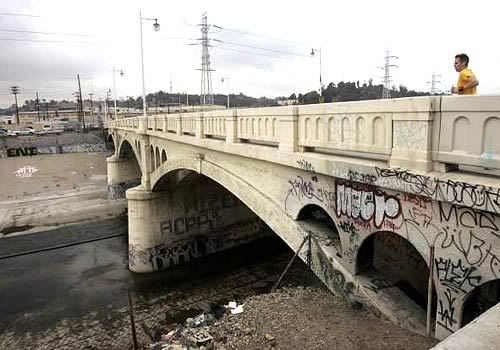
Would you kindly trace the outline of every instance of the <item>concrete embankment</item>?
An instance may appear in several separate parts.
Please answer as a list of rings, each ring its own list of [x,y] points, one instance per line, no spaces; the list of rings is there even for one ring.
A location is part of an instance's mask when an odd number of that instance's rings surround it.
[[[126,209],[126,200],[108,201],[107,196],[107,176],[106,157],[112,152],[93,152],[97,150],[105,150],[106,146],[101,131],[91,134],[70,134],[12,138],[4,139],[1,144],[0,175],[2,186],[0,193],[0,237],[25,233],[32,233],[64,225],[105,219],[122,214]],[[8,150],[24,150],[17,155],[7,155]],[[27,155],[25,149],[36,148],[35,154]],[[44,154],[37,150],[55,150],[54,154]]]

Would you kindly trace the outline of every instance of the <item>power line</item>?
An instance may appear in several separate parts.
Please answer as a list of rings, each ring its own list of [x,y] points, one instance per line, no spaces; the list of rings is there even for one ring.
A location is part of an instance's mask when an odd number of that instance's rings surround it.
[[[274,55],[249,51],[234,49],[217,46],[213,47],[216,49],[218,49],[230,51],[242,53],[247,53],[247,54],[263,56],[272,58],[288,60],[293,60],[293,58],[281,56]]]
[[[50,32],[37,31],[19,30],[14,29],[0,28],[0,32],[7,32],[20,33],[39,34],[50,35],[71,36],[82,36],[86,37],[91,36],[95,36],[95,34],[84,34],[70,33]]]
[[[35,18],[39,18],[42,16],[36,15],[25,14],[13,13],[6,13],[0,12],[0,16],[10,16],[27,17]]]
[[[225,43],[229,45],[239,46],[257,49],[259,50],[273,52],[282,54],[295,56],[302,57],[309,57],[309,55],[304,55],[291,52],[278,50],[261,47],[239,43],[227,41],[217,40],[219,39],[213,39],[214,41],[219,42],[223,44]]]
[[[27,42],[42,43],[62,43],[83,44],[90,44],[92,45],[97,44],[97,45],[102,43],[94,42],[89,42],[75,41],[55,40],[42,40],[28,39],[10,38],[6,38],[0,37],[0,40],[5,41]]]
[[[258,37],[265,38],[271,40],[286,42],[294,44],[301,45],[305,46],[305,44],[303,43],[296,42],[283,39],[253,33],[235,29],[232,29],[225,27],[214,25],[212,25],[213,27],[232,32]]]

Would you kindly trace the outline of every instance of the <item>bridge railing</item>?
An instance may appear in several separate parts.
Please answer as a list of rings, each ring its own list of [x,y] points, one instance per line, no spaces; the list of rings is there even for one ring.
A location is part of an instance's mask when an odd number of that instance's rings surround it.
[[[442,162],[447,163],[482,167],[492,169],[500,169],[500,96],[484,96],[480,97],[464,96],[459,98],[443,97],[441,103],[441,129],[437,159]]]
[[[141,132],[160,132],[178,137],[213,138],[230,143],[251,143],[278,148],[282,151],[292,152],[303,151],[327,154],[335,154],[386,161],[390,166],[422,171],[447,170],[462,166],[472,166],[500,170],[500,97],[494,96],[455,97],[449,96],[425,97],[334,103],[312,105],[207,111],[133,118],[120,119],[111,122],[112,127],[137,129]]]

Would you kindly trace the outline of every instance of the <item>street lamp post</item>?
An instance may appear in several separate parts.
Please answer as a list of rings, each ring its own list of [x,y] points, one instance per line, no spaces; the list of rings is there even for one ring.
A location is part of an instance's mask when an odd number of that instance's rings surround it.
[[[317,51],[319,54],[319,80],[320,86],[319,90],[320,96],[320,103],[324,102],[323,101],[323,92],[322,73],[322,59],[321,52],[322,54],[321,47],[318,49],[311,48],[311,52],[310,54],[312,58],[315,54]]]
[[[124,76],[124,74],[123,70],[119,69],[115,69],[113,66],[113,84],[114,102],[114,111],[115,121],[117,118],[117,111],[116,94],[116,87],[115,76],[115,72],[120,72],[120,76]]]
[[[145,88],[144,65],[143,43],[143,39],[142,22],[143,20],[147,20],[154,21],[153,28],[156,32],[160,30],[160,24],[158,23],[158,19],[154,18],[146,18],[142,17],[142,13],[140,10],[140,38],[141,58],[142,80],[142,86],[143,108],[143,117],[147,117],[146,109],[147,109],[146,99]]]
[[[229,78],[227,77],[222,77],[221,80],[222,83],[226,82],[228,83],[227,88],[228,86],[227,91],[227,109],[231,108],[230,107],[230,97],[229,82],[228,84]]]

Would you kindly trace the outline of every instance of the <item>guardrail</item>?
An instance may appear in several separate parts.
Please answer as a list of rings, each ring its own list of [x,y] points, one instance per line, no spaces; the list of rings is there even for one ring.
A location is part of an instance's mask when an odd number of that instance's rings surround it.
[[[289,152],[302,151],[346,155],[379,160],[387,160],[390,166],[423,171],[442,170],[464,165],[496,170],[500,169],[500,96],[438,96],[426,97],[363,101],[309,105],[231,110],[222,110],[153,116],[121,119],[110,122],[110,127],[132,129],[144,133],[163,133],[167,139],[172,132],[177,137],[214,138],[231,143],[253,143],[273,147]]]

